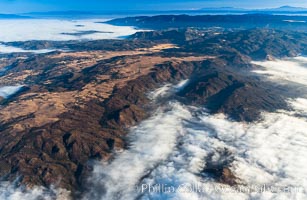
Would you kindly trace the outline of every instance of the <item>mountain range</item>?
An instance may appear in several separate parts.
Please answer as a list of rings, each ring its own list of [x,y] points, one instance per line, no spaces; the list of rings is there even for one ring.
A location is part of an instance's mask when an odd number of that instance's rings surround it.
[[[75,10],[63,11],[38,12],[33,12],[18,14],[0,14],[0,19],[16,19],[34,17],[63,17],[67,16],[74,17],[96,16],[113,15],[141,15],[164,14],[190,14],[195,13],[212,14],[217,13],[230,14],[234,13],[239,14],[249,14],[253,13],[272,14],[307,14],[307,8],[300,7],[284,6],[280,6],[282,7],[274,8],[254,9],[250,9],[230,7],[211,7],[192,10],[162,10],[158,11],[146,10],[138,10],[116,11],[109,10],[99,11],[79,11]]]
[[[14,14],[0,14],[0,19],[16,19],[27,18],[31,18],[28,16],[26,16]]]
[[[249,9],[230,7],[221,7],[209,8],[205,8],[199,9],[203,12],[214,13],[242,13],[246,14],[255,13],[274,14],[285,14],[289,13],[294,14],[306,14],[307,12],[307,8],[300,7],[284,6],[280,6],[282,7],[274,8],[255,9]]]

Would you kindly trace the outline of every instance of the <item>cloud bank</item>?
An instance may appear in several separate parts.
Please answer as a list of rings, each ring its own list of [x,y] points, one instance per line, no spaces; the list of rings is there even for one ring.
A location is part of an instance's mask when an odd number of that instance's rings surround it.
[[[307,85],[307,58],[305,57],[293,57],[295,58],[290,58],[282,60],[271,61],[255,62],[251,62],[254,64],[261,66],[262,68],[258,70],[255,70],[256,73],[268,76],[271,80],[276,81],[279,83],[287,84],[293,82],[304,85]]]
[[[101,23],[97,23],[96,24],[97,20],[65,20],[43,19],[23,19],[19,20],[11,19],[9,20],[0,20],[0,53],[14,53],[19,52],[42,53],[47,53],[55,50],[50,49],[34,50],[27,50],[1,44],[1,42],[29,41],[34,40],[66,41],[71,40],[86,40],[109,39],[116,39],[125,36],[131,35],[137,32],[133,27],[114,26],[106,24]]]
[[[0,87],[0,97],[7,98],[8,98],[18,92],[23,86],[21,85],[17,86],[8,86]]]
[[[97,23],[96,24],[97,20],[64,20],[42,19],[24,19],[20,20],[0,20],[0,41],[5,42],[21,41],[38,40],[51,40],[56,41],[79,40],[109,39],[114,39],[123,36],[134,34],[137,31],[132,27],[128,27],[114,26],[106,24],[101,23]],[[77,33],[81,31],[97,31],[90,34],[80,35],[76,34],[74,35],[73,33]],[[62,34],[64,33],[71,33],[73,34]]]
[[[288,113],[263,113],[264,121],[257,123],[247,124],[229,121],[224,115],[209,115],[197,108],[187,107],[177,102],[172,102],[159,109],[155,115],[131,130],[130,139],[133,141],[129,150],[119,154],[111,164],[97,164],[90,180],[92,190],[86,195],[84,199],[166,199],[245,199],[303,199],[307,197],[307,184],[305,180],[307,172],[304,167],[307,161],[305,154],[307,150],[307,134],[305,130],[307,126],[307,120]],[[206,159],[210,154],[218,162],[225,148],[235,158],[230,168],[240,180],[241,186],[252,187],[259,187],[264,185],[282,188],[294,188],[298,190],[292,193],[282,192],[278,193],[253,191],[244,193],[224,192],[215,188],[228,187],[218,183],[209,175],[203,172],[204,167],[208,164]],[[176,188],[175,192],[158,192],[147,188],[158,184]],[[191,188],[194,184],[205,190],[202,191],[184,190],[184,187]]]
[[[57,189],[54,187],[49,188],[49,189],[42,187],[35,187],[30,189],[25,187],[19,187],[15,185],[15,183],[4,182],[0,182],[0,199],[3,200],[71,200],[70,196],[70,192],[64,189]],[[15,181],[18,182],[18,180]]]
[[[42,53],[46,53],[51,52],[56,50],[47,49],[37,50],[26,50],[24,49],[11,46],[5,45],[0,44],[0,53],[27,53],[27,52],[30,53],[34,53],[38,54]]]

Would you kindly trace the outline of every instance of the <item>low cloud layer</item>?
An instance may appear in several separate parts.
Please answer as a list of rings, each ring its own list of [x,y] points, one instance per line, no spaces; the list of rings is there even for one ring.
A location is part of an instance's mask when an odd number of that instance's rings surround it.
[[[96,20],[62,20],[40,19],[28,19],[16,20],[10,19],[12,20],[0,20],[0,53],[14,53],[18,52],[41,53],[47,53],[55,50],[50,49],[34,50],[27,50],[1,44],[1,42],[10,42],[21,41],[40,40],[63,41],[74,40],[85,40],[108,39],[115,39],[124,36],[130,35],[135,33],[137,31],[131,27],[114,26],[106,24],[100,23],[96,23]]]
[[[307,197],[306,191],[307,185],[304,177],[307,177],[307,171],[304,166],[307,162],[305,154],[307,150],[307,135],[305,131],[307,124],[307,120],[288,113],[263,113],[263,122],[248,124],[229,121],[224,115],[217,115],[211,116],[196,108],[184,106],[177,102],[173,102],[158,110],[153,117],[145,121],[139,126],[131,130],[130,138],[133,142],[130,149],[118,155],[111,164],[97,164],[90,180],[92,189],[84,199],[134,199],[138,198],[143,199],[227,199],[272,199],[277,198],[300,199]],[[243,187],[259,187],[265,184],[267,187],[294,188],[299,191],[291,193],[284,192],[274,193],[268,191],[262,193],[258,191],[242,193],[231,192],[229,193],[216,189],[228,186],[217,183],[209,175],[201,173],[207,164],[205,159],[211,154],[217,162],[226,148],[235,159],[230,168],[238,178]],[[160,192],[150,188],[157,184],[166,187],[173,187],[178,190],[172,192]],[[190,187],[196,185],[205,191],[194,191],[184,190],[184,187]]]
[[[0,199],[3,200],[71,200],[69,191],[62,189],[56,189],[53,187],[46,189],[48,188],[40,187],[34,187],[30,189],[23,187],[18,186],[14,183],[4,182],[0,182]],[[15,181],[18,182],[18,180]]]
[[[13,95],[19,91],[23,86],[3,86],[5,87],[0,87],[0,97],[7,98],[11,96],[12,95]]]
[[[132,27],[128,27],[114,26],[106,24],[96,22],[102,20],[65,20],[43,19],[28,19],[16,20],[10,19],[12,20],[0,20],[0,42],[26,41],[33,40],[47,40],[60,41],[75,40],[108,39],[112,39],[133,34],[137,31]],[[75,34],[83,31],[92,31],[92,34]]]
[[[46,53],[51,52],[56,50],[47,49],[37,50],[26,50],[24,49],[11,46],[4,45],[0,44],[0,54],[3,53],[26,53],[24,52],[35,53],[39,54],[42,53]]]
[[[278,81],[280,83],[287,84],[293,82],[304,85],[307,85],[307,58],[305,57],[293,57],[295,58],[291,58],[282,60],[269,61],[257,62],[251,62],[264,68],[257,70],[253,71],[255,72],[264,75],[269,76],[270,79],[274,81]]]

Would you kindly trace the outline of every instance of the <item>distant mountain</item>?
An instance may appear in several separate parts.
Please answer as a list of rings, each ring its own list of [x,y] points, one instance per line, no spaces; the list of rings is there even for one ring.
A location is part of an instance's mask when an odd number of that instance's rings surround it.
[[[216,13],[223,12],[227,12],[246,13],[256,13],[254,12],[261,13],[267,13],[271,14],[278,13],[307,13],[307,8],[299,7],[286,6],[282,6],[282,7],[275,8],[257,9],[246,9],[242,8],[226,7],[219,7],[205,8],[201,8],[200,11],[211,12],[218,12]]]
[[[276,15],[272,15],[265,13],[254,13],[256,14],[221,15],[223,14],[211,15],[167,15],[149,16],[133,17],[114,19],[103,23],[106,23],[118,26],[134,26],[139,28],[148,29],[153,29],[158,30],[172,28],[179,28],[196,27],[205,28],[216,27],[245,29],[258,28],[270,28],[292,30],[307,31],[306,21],[307,23],[307,16],[296,16]]]
[[[176,15],[181,14],[214,14],[214,13],[222,15],[229,14],[253,14],[257,13],[264,14],[307,14],[307,8],[299,7],[283,6],[277,8],[255,9],[250,9],[231,7],[211,7],[203,8],[195,10],[138,10],[111,10],[81,11],[75,10],[59,11],[39,12],[35,12],[23,13],[19,15],[9,14],[0,14],[0,19],[19,18],[30,18],[28,17],[37,18],[86,18],[97,17],[112,16],[116,16],[116,18],[126,16],[144,16],[176,14]]]
[[[0,19],[18,19],[27,18],[31,18],[27,16],[26,16],[11,14],[0,14]]]
[[[243,8],[227,7],[210,7],[206,8],[202,8],[199,10],[208,11],[246,11],[248,10]]]
[[[92,11],[81,11],[73,10],[69,10],[67,11],[57,11],[39,12],[35,12],[23,13],[23,15],[30,16],[34,18],[38,18],[55,19],[77,19],[83,19],[92,18],[103,15],[103,14],[98,12]]]
[[[296,12],[307,11],[307,8],[299,7],[286,6],[282,6],[282,7],[270,9],[263,9],[266,10],[277,11],[281,11]]]
[[[94,12],[84,11],[75,11],[71,10],[69,11],[57,11],[41,12],[35,12],[25,13],[25,15],[90,15],[95,14]]]

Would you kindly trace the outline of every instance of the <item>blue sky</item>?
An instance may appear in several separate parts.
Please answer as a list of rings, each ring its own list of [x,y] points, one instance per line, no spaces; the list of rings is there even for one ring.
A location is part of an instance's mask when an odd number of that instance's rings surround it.
[[[221,7],[226,6],[248,8],[278,7],[284,5],[298,6],[303,7],[307,7],[307,0],[197,0],[141,0],[143,1],[137,0],[0,0],[0,13],[17,13],[37,11],[49,11],[72,10],[83,10],[87,11],[94,10],[163,10],[186,9],[197,9],[205,7]]]

